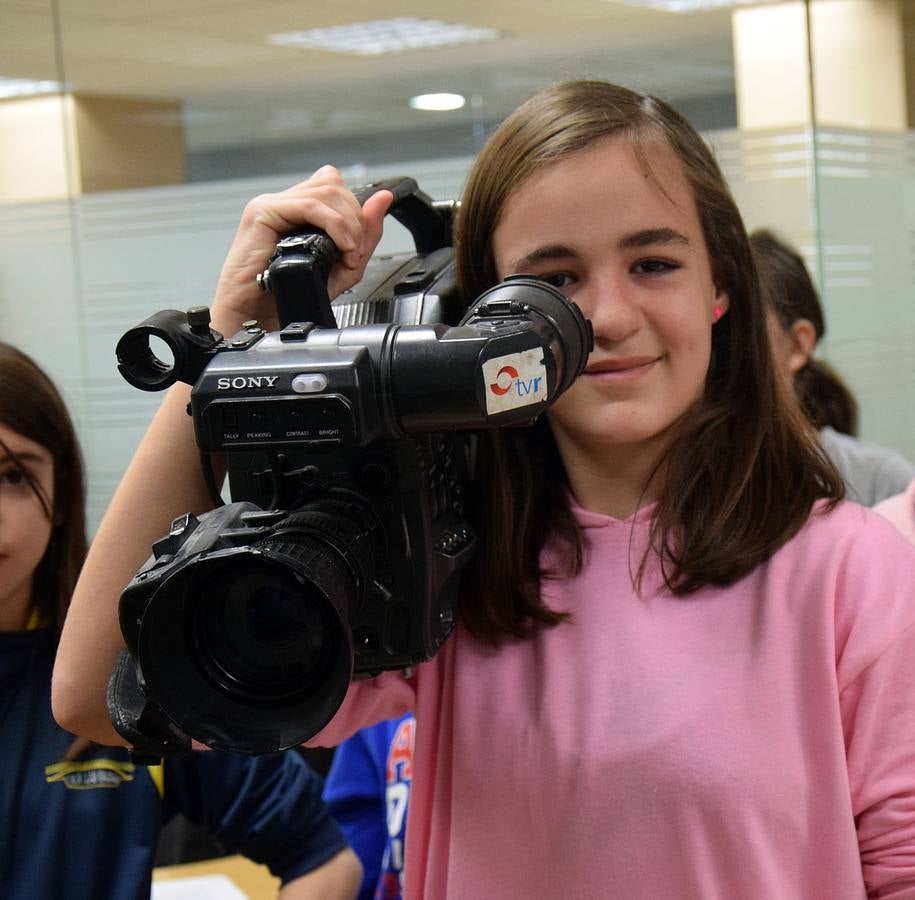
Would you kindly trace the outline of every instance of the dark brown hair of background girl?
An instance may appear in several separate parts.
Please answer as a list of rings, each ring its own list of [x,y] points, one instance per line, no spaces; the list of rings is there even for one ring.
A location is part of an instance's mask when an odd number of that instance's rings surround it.
[[[694,195],[716,286],[729,294],[730,310],[713,328],[712,354],[704,395],[682,419],[666,453],[657,464],[666,485],[653,516],[652,546],[659,555],[667,587],[684,596],[708,584],[731,584],[767,559],[802,527],[818,498],[827,498],[830,506],[844,496],[843,481],[823,452],[797,403],[776,375],[769,347],[764,304],[746,229],[714,157],[694,128],[673,108],[659,100],[601,81],[572,81],[546,88],[524,103],[495,130],[471,170],[457,221],[455,243],[459,278],[466,297],[473,298],[497,281],[491,241],[501,212],[512,192],[537,170],[613,135],[627,140],[651,178],[647,150],[665,146],[677,156]],[[479,496],[487,500],[478,512],[481,546],[466,577],[461,616],[474,635],[492,644],[529,634],[533,623],[556,625],[570,616],[547,608],[540,596],[540,579],[575,574],[583,566],[583,537],[566,502],[568,482],[545,416],[533,428],[486,431],[481,439]],[[543,573],[539,566],[540,550],[551,533],[557,533],[569,547],[563,569]],[[633,579],[639,584],[648,556],[633,566]]]
[[[53,524],[49,545],[35,573],[32,600],[43,621],[61,626],[70,598],[87,551],[84,471],[81,453],[73,424],[62,398],[51,380],[30,357],[8,344],[0,342],[0,423],[48,450],[52,456],[54,472],[54,509],[48,509],[47,499],[25,467],[18,466]],[[2,450],[16,464],[16,457],[3,443]]]
[[[799,253],[769,230],[761,229],[750,234],[751,244],[757,259],[757,265],[766,284],[768,295],[781,326],[787,330],[800,319],[807,319],[814,328],[817,343],[824,336],[826,327],[820,298],[806,265]],[[799,401],[816,429],[828,426],[841,433],[856,436],[858,431],[858,405],[850,389],[833,369],[825,363],[812,357],[794,376],[794,385]]]

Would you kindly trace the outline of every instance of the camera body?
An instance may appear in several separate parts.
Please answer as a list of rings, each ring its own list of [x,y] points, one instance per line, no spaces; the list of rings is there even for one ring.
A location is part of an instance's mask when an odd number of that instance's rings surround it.
[[[109,686],[109,707],[115,727],[141,752],[157,756],[186,749],[191,737],[217,749],[254,754],[284,749],[308,739],[327,723],[342,701],[351,678],[410,667],[433,656],[456,622],[461,573],[475,550],[473,466],[479,429],[530,424],[582,371],[592,346],[591,326],[559,291],[538,279],[518,275],[496,286],[467,306],[455,288],[451,248],[432,245],[450,238],[451,206],[435,205],[408,179],[395,182],[394,215],[404,211],[418,248],[415,256],[373,258],[359,287],[330,304],[325,284],[337,250],[322,234],[295,235],[281,241],[260,282],[274,293],[282,328],[269,334],[252,321],[228,339],[209,329],[206,310],[163,311],[124,335],[117,349],[126,380],[144,389],[159,389],[179,379],[193,385],[189,409],[203,458],[225,453],[232,501],[200,516],[180,516],[120,598],[120,622],[127,646]],[[165,339],[175,359],[171,368],[151,354],[149,337]]]

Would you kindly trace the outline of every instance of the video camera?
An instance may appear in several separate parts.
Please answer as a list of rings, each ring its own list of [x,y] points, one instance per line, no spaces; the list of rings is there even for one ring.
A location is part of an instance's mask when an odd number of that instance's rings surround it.
[[[216,509],[177,518],[119,600],[120,623],[127,647],[110,678],[108,701],[113,724],[141,758],[185,752],[192,738],[216,749],[258,754],[289,748],[312,737],[334,716],[352,678],[409,668],[432,657],[455,625],[460,575],[475,550],[473,478],[475,435],[480,429],[531,424],[582,372],[593,344],[592,329],[573,302],[540,278],[514,275],[467,304],[456,287],[450,231],[455,204],[433,202],[409,178],[359,188],[360,201],[381,188],[395,192],[390,212],[410,230],[417,253],[373,257],[359,286],[330,303],[326,280],[340,253],[325,233],[309,231],[282,238],[258,281],[275,299],[281,329],[268,333],[253,321],[228,338],[210,329],[207,308],[161,311],[124,334],[117,346],[118,369],[129,383],[144,390],[161,390],[179,380],[193,386],[189,408]],[[232,503],[222,504],[209,455],[225,454]],[[164,341],[174,358],[171,365],[154,354],[150,339]]]

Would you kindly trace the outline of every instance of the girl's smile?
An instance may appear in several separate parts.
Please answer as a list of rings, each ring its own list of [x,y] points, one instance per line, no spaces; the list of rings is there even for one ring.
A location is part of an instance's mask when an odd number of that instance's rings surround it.
[[[603,382],[615,384],[636,380],[649,373],[660,361],[660,357],[633,357],[629,358],[611,358],[603,360],[592,360],[585,369],[584,376]]]

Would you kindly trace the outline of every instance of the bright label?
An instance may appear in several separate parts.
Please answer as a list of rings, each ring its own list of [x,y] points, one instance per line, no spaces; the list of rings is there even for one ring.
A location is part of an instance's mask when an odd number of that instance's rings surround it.
[[[491,359],[484,363],[482,368],[485,390],[487,415],[491,415],[528,405],[545,402],[548,398],[546,370],[543,361],[543,351],[540,347]]]

